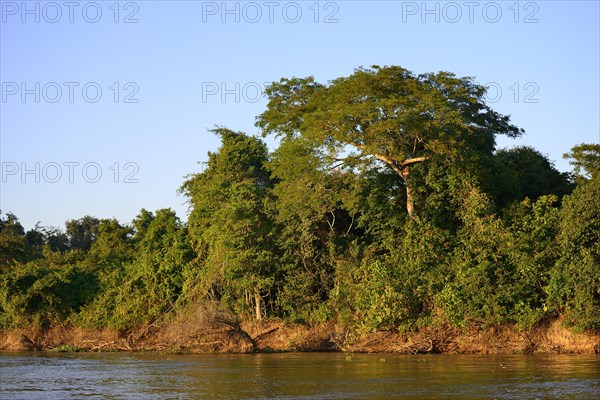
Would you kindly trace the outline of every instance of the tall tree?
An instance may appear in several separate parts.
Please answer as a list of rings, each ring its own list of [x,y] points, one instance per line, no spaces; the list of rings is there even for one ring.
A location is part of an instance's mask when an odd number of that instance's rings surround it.
[[[269,296],[274,274],[272,223],[266,211],[272,183],[269,172],[265,168],[268,152],[265,144],[258,139],[222,127],[211,130],[222,139],[222,144],[217,153],[209,153],[208,167],[204,172],[193,175],[182,185],[182,191],[189,196],[192,208],[189,218],[190,235],[199,253],[204,253],[205,285],[215,288],[219,295],[239,307],[237,311],[244,312],[243,305],[252,307],[254,316],[258,321],[262,318],[264,306],[264,298]]]
[[[561,212],[560,230],[558,236],[560,256],[554,267],[548,291],[548,302],[559,312],[565,316],[566,321],[582,329],[600,329],[600,175],[594,175],[591,179],[583,182],[568,196],[564,200]]]
[[[140,325],[149,320],[154,321],[174,308],[180,295],[183,284],[183,273],[188,263],[194,257],[189,245],[186,228],[176,215],[171,209],[164,209],[158,210],[153,214],[143,209],[133,222],[133,226],[139,226],[149,221],[143,236],[139,236],[135,245],[136,255],[132,262],[125,265],[125,276],[115,296],[115,306],[112,317],[113,324],[119,326],[128,328]]]
[[[413,188],[419,184],[411,180],[411,170],[415,165],[434,158],[446,161],[465,160],[474,152],[492,153],[496,135],[504,134],[514,138],[524,132],[510,123],[509,118],[494,111],[484,103],[485,88],[474,83],[471,78],[459,78],[449,72],[429,73],[418,75],[398,66],[384,67],[374,66],[370,69],[358,69],[350,76],[336,79],[325,85],[315,83],[313,77],[285,79],[266,88],[269,100],[268,109],[257,118],[257,125],[267,134],[289,137],[301,135],[320,144],[327,149],[333,162],[341,160],[355,163],[358,159],[370,163],[382,163],[392,169],[403,181],[406,191],[406,209],[411,218],[415,212]]]
[[[273,189],[275,200],[273,218],[277,225],[277,244],[284,254],[280,263],[285,271],[278,289],[278,302],[284,315],[293,319],[305,321],[311,320],[319,309],[323,310],[332,282],[335,250],[342,245],[341,236],[348,236],[353,226],[353,219],[346,210],[342,209],[344,202],[349,202],[348,182],[351,178],[351,174],[337,168],[329,169],[323,154],[301,138],[283,140],[277,150],[272,153],[268,168],[276,182]]]
[[[573,147],[570,152],[563,155],[563,157],[570,160],[570,164],[574,166],[574,171],[576,176],[590,179],[596,176],[600,176],[600,144],[589,144],[583,143]]]

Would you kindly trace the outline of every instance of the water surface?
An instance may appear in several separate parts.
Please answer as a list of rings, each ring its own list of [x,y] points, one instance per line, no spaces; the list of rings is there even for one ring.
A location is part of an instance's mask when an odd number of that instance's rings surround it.
[[[231,355],[166,355],[126,353],[0,353],[0,399],[194,399],[198,398],[221,399],[390,399],[600,399],[600,357],[591,355],[561,355],[545,356],[533,355],[499,356],[435,355],[349,355],[337,353],[306,353]]]

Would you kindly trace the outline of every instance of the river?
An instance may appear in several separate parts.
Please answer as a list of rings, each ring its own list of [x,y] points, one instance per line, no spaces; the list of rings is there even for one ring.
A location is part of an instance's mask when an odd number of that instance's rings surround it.
[[[600,357],[592,355],[519,355],[497,356],[447,355],[416,355],[412,356],[383,354],[299,353],[236,355],[170,355],[127,353],[0,353],[0,399],[202,399],[351,399],[561,399],[600,399]]]

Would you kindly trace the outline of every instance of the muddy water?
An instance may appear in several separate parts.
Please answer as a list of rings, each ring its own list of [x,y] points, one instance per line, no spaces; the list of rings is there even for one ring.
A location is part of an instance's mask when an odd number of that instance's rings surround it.
[[[500,356],[433,355],[429,356],[350,355],[335,353],[305,353],[238,355],[167,355],[116,353],[0,353],[0,399],[80,399],[85,398],[130,399],[227,399],[232,398],[255,399],[390,399],[596,399],[600,398],[600,357],[587,355],[568,355],[538,356],[534,355]]]

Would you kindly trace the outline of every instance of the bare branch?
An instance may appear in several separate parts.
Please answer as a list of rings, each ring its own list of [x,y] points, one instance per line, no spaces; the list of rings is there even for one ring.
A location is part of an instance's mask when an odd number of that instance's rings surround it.
[[[401,165],[399,166],[396,161],[384,155],[380,154],[373,154],[373,156],[384,162],[390,166],[396,173],[402,177],[403,176],[402,171],[403,166]]]
[[[401,164],[402,168],[403,167],[413,164],[425,161],[429,159],[429,157],[414,157],[416,158],[411,158],[404,160]]]

